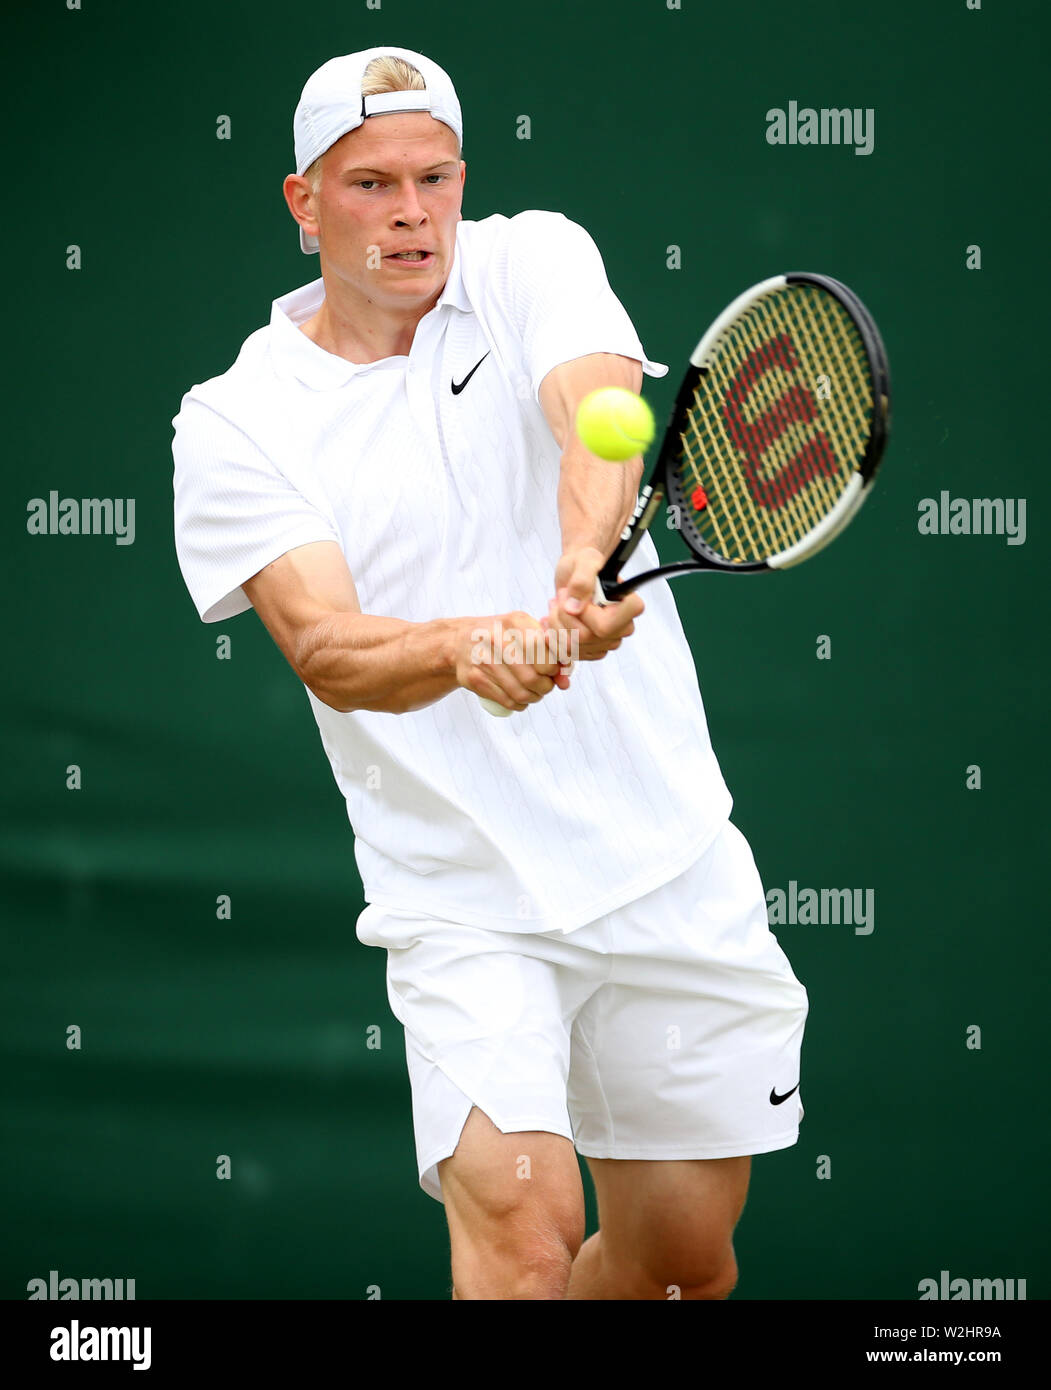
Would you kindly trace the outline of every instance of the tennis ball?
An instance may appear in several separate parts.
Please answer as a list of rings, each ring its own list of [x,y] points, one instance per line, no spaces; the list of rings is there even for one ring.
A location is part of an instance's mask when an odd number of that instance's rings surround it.
[[[654,417],[648,404],[641,396],[624,388],[604,387],[589,393],[581,402],[577,412],[576,431],[589,452],[607,461],[623,462],[642,453],[652,441],[655,431]]]

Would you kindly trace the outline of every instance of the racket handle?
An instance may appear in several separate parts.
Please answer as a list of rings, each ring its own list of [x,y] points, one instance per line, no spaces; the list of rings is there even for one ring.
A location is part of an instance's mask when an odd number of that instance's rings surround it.
[[[486,697],[479,697],[482,705],[486,712],[495,717],[507,717],[515,712]],[[600,581],[596,579],[594,601],[597,605],[607,606],[611,601],[606,598]]]
[[[495,717],[507,717],[515,712],[486,697],[479,697],[482,705],[486,712]]]

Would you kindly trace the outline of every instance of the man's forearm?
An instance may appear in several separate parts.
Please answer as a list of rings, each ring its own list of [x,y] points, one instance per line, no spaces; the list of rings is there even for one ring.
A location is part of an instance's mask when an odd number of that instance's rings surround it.
[[[295,666],[300,678],[321,701],[342,712],[354,710],[405,713],[430,704],[457,689],[456,654],[464,627],[478,622],[473,619],[440,619],[423,623],[356,613],[339,613],[323,620],[301,638]]]
[[[592,547],[607,556],[611,553],[634,510],[643,467],[642,456],[622,464],[597,462],[575,435],[562,455],[558,494],[558,502],[563,554],[582,547]]]

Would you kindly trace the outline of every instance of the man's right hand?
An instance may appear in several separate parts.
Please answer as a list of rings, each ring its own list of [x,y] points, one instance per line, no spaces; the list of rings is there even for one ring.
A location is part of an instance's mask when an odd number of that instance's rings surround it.
[[[456,683],[478,696],[488,698],[518,713],[538,702],[556,686],[567,689],[570,681],[558,661],[557,634],[525,612],[517,611],[491,618],[466,619],[459,635],[456,654]]]

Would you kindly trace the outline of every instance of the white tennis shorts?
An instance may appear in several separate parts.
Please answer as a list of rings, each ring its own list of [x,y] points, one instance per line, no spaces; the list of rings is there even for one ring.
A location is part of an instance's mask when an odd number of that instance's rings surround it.
[[[442,1202],[437,1164],[454,1152],[472,1106],[478,1106],[503,1133],[539,1130],[564,1135],[584,1157],[650,1160],[705,1159],[770,1152],[796,1143],[801,1117],[800,1052],[809,999],[768,925],[765,894],[745,837],[729,821],[708,850],[684,874],[632,903],[573,932],[517,933],[479,928],[369,905],[358,920],[359,941],[388,949],[387,999],[404,1028],[420,1186]]]

